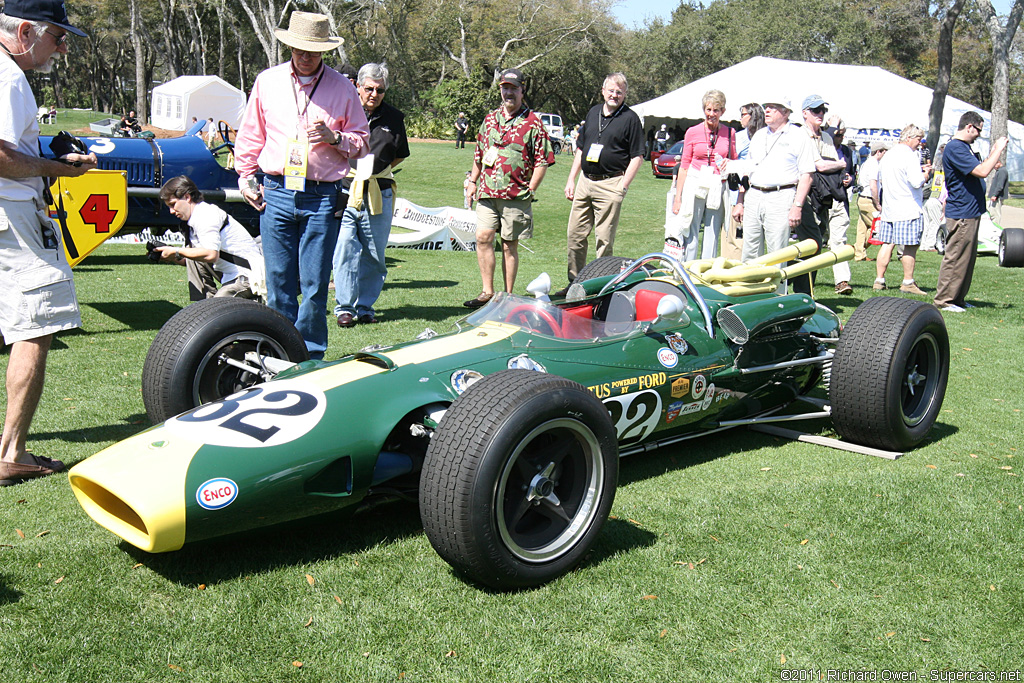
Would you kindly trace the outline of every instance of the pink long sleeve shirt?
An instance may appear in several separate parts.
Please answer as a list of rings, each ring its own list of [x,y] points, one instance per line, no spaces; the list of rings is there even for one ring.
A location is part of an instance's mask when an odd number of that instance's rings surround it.
[[[305,139],[307,128],[320,119],[341,137],[338,146],[325,143],[310,144],[306,179],[320,181],[337,181],[346,176],[349,170],[348,160],[365,156],[368,148],[369,135],[368,124],[357,91],[348,79],[326,65],[309,84],[300,84],[290,61],[265,70],[257,77],[237,134],[235,145],[235,167],[239,174],[239,188],[246,188],[248,178],[260,170],[269,175],[282,175],[284,171],[287,141],[291,139]]]

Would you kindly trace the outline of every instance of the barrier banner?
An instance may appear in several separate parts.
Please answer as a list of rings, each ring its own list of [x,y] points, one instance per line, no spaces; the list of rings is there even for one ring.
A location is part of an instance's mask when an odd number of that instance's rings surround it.
[[[392,226],[408,229],[413,232],[390,232],[387,246],[391,247],[429,250],[462,251],[475,251],[476,212],[472,210],[449,207],[429,208],[418,206],[403,198],[396,198],[394,206]]]

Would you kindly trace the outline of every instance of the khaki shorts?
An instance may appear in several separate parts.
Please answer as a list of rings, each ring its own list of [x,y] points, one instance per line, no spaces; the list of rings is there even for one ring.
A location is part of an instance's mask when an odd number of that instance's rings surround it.
[[[532,238],[532,200],[508,200],[485,197],[479,199],[477,205],[477,224],[478,230],[490,230],[499,234],[503,240],[514,241],[522,238],[527,239]]]
[[[45,207],[37,208],[37,203],[32,201],[4,201],[0,202],[0,292],[0,331],[7,344],[45,336],[64,330],[80,327],[81,321],[71,270],[66,260],[59,227],[48,217]]]

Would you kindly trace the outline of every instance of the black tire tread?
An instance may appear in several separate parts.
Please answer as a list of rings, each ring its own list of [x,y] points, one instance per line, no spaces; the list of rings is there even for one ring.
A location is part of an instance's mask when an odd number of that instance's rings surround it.
[[[937,321],[944,327],[941,315],[934,306],[915,300],[883,296],[870,298],[856,309],[844,328],[832,361],[829,397],[832,408],[832,420],[837,432],[845,439],[871,447],[890,450],[904,450],[912,445],[900,441],[892,429],[893,409],[885,399],[890,382],[900,382],[901,368],[893,368],[893,354],[906,327],[920,316]],[[948,337],[940,338],[940,352],[948,359]]]
[[[1004,228],[1000,236],[999,265],[1003,267],[1008,267],[1013,268],[1024,267],[1024,229],[1018,228]]]
[[[142,381],[143,400],[149,419],[156,424],[195,406],[181,404],[181,400],[175,396],[181,378],[177,376],[181,354],[194,338],[213,322],[222,321],[231,316],[236,316],[244,320],[272,319],[279,318],[285,333],[291,332],[290,343],[294,346],[297,340],[301,348],[305,349],[301,337],[288,320],[272,309],[255,301],[228,297],[208,299],[192,303],[172,316],[161,328],[151,344],[144,362]],[[308,359],[308,353],[303,357],[291,357],[296,362]]]
[[[620,256],[603,256],[595,259],[588,263],[580,270],[575,279],[574,283],[582,282],[589,279],[611,275],[617,275],[622,269],[623,264],[631,263],[633,259]]]
[[[431,442],[420,478],[419,508],[424,530],[437,553],[452,566],[463,569],[474,579],[493,586],[494,582],[483,575],[483,553],[479,553],[466,540],[471,534],[472,517],[467,492],[471,487],[490,437],[504,424],[510,414],[526,399],[538,394],[562,391],[579,392],[600,405],[599,401],[580,384],[561,377],[527,370],[507,370],[490,375],[471,386],[449,408]],[[611,435],[612,448],[616,448],[613,429]]]

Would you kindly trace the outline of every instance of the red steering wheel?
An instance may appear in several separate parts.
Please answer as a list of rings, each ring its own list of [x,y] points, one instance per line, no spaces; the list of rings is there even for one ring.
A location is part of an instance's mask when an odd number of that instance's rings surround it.
[[[560,328],[558,323],[551,313],[543,308],[526,304],[515,307],[506,317],[506,322],[546,335],[558,337]]]

